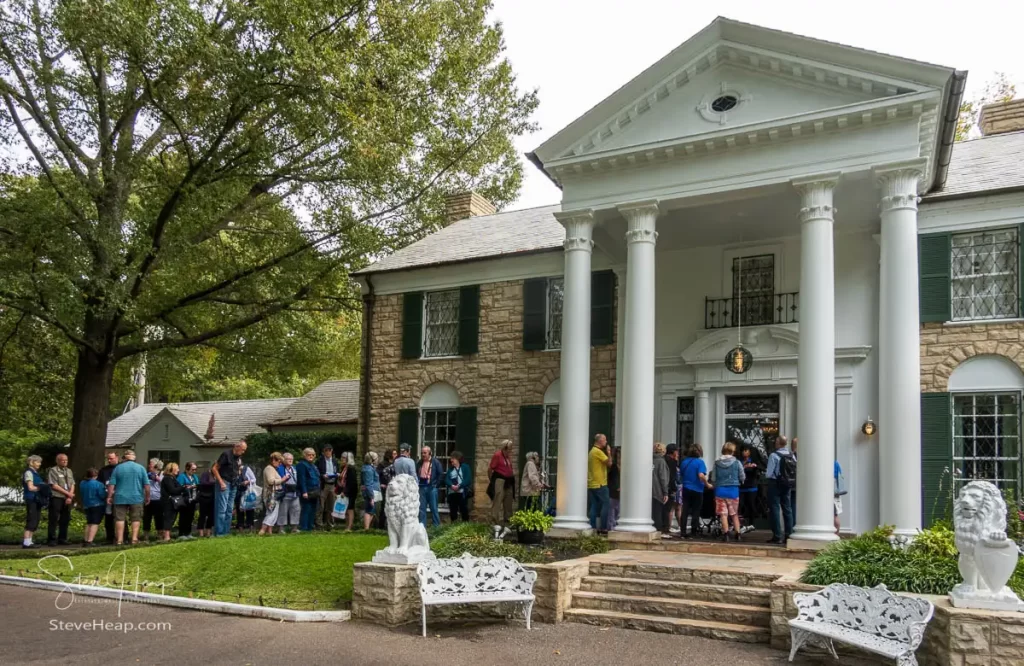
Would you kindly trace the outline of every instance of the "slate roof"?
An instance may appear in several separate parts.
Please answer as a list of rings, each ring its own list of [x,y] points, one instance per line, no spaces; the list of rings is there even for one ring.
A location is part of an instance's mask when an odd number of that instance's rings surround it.
[[[143,405],[108,422],[106,447],[117,447],[127,443],[154,418],[165,410],[177,418],[194,434],[202,446],[213,446],[220,447],[237,442],[252,433],[261,430],[260,423],[267,421],[295,402],[296,398],[174,403],[152,403]],[[213,439],[206,440],[211,415],[214,419]]]
[[[457,221],[417,242],[404,248],[357,272],[356,275],[418,268],[477,259],[561,249],[565,236],[564,229],[552,214],[560,210],[560,204],[474,217]]]
[[[954,143],[947,179],[943,188],[921,197],[927,201],[978,195],[995,190],[1024,187],[1024,130]]]
[[[358,421],[359,379],[348,380],[330,380],[323,383],[276,414],[274,418],[261,424],[265,427],[300,425],[341,424],[355,423]]]

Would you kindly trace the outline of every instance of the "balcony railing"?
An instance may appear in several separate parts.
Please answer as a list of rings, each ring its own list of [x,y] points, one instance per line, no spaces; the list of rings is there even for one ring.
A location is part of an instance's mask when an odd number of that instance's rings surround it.
[[[799,319],[799,292],[745,296],[740,299],[729,298],[705,299],[705,330],[738,327],[742,322],[743,326],[798,323]]]

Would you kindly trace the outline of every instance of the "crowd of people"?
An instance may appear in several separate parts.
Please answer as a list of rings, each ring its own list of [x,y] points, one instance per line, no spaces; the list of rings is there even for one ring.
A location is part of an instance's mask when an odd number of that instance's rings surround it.
[[[178,539],[227,535],[233,530],[266,534],[332,529],[339,524],[352,531],[358,503],[361,499],[363,529],[386,528],[387,484],[400,473],[419,479],[419,522],[440,525],[439,493],[443,489],[451,522],[468,521],[474,492],[473,469],[460,451],[451,451],[445,465],[428,446],[421,447],[419,460],[413,460],[409,443],[382,453],[368,452],[359,471],[350,452],[335,456],[332,446],[324,446],[319,456],[313,448],[304,449],[298,462],[291,453],[273,452],[259,475],[244,459],[247,443],[241,441],[222,453],[211,468],[199,474],[196,462],[178,463],[151,459],[146,468],[135,461],[135,451],[109,452],[103,469],[90,469],[78,485],[63,452],[43,477],[40,456],[28,456],[22,483],[27,515],[22,547],[32,549],[44,507],[48,512],[47,545],[66,545],[72,507],[77,501],[86,514],[83,547],[93,547],[101,523],[107,544],[148,542],[154,528],[158,540],[169,541],[176,522]],[[653,446],[651,517],[655,527],[666,538],[693,538],[703,532],[702,514],[717,518],[722,540],[742,540],[743,524],[752,525],[758,513],[760,485],[766,486],[772,543],[782,544],[792,534],[796,519],[797,441],[778,436],[764,466],[750,445],[727,440],[709,471],[701,444],[690,444],[684,452],[675,444]],[[516,506],[552,512],[554,507],[540,498],[550,490],[539,453],[527,452],[518,484],[511,440],[503,440],[487,465],[490,519],[499,538],[509,532],[508,521]],[[597,434],[588,455],[587,478],[588,516],[591,527],[604,535],[618,523],[621,485],[621,450],[610,446],[605,435]],[[836,461],[834,512],[837,532],[844,491],[841,469]],[[713,512],[703,511],[708,500],[714,503]]]

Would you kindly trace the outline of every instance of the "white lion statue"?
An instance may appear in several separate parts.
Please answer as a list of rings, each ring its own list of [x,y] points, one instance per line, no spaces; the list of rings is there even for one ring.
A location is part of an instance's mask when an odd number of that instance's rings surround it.
[[[972,481],[964,486],[954,504],[955,542],[960,553],[958,563],[963,582],[955,586],[950,593],[951,602],[958,607],[1000,610],[1022,610],[1022,603],[1006,583],[1012,575],[1017,563],[1019,552],[1017,545],[1006,535],[1006,503],[995,485],[986,481]]]
[[[437,559],[430,549],[425,527],[419,522],[420,503],[418,482],[414,477],[407,474],[399,474],[388,485],[385,512],[387,518],[389,538],[389,546],[377,552],[372,559],[373,563],[410,564]]]

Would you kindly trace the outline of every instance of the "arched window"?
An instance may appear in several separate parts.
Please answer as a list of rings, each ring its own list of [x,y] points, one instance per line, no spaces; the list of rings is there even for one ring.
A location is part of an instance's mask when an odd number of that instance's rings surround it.
[[[960,364],[950,376],[947,388],[952,395],[953,411],[952,438],[954,467],[956,471],[956,493],[963,484],[973,480],[988,480],[1003,488],[1018,489],[1021,478],[1021,395],[1024,390],[1024,374],[1013,361],[1001,355],[981,355],[969,359]]]
[[[435,457],[443,461],[456,447],[456,433],[457,409],[460,405],[458,393],[454,387],[444,382],[438,382],[429,386],[424,392],[420,402],[420,446],[430,446]]]

